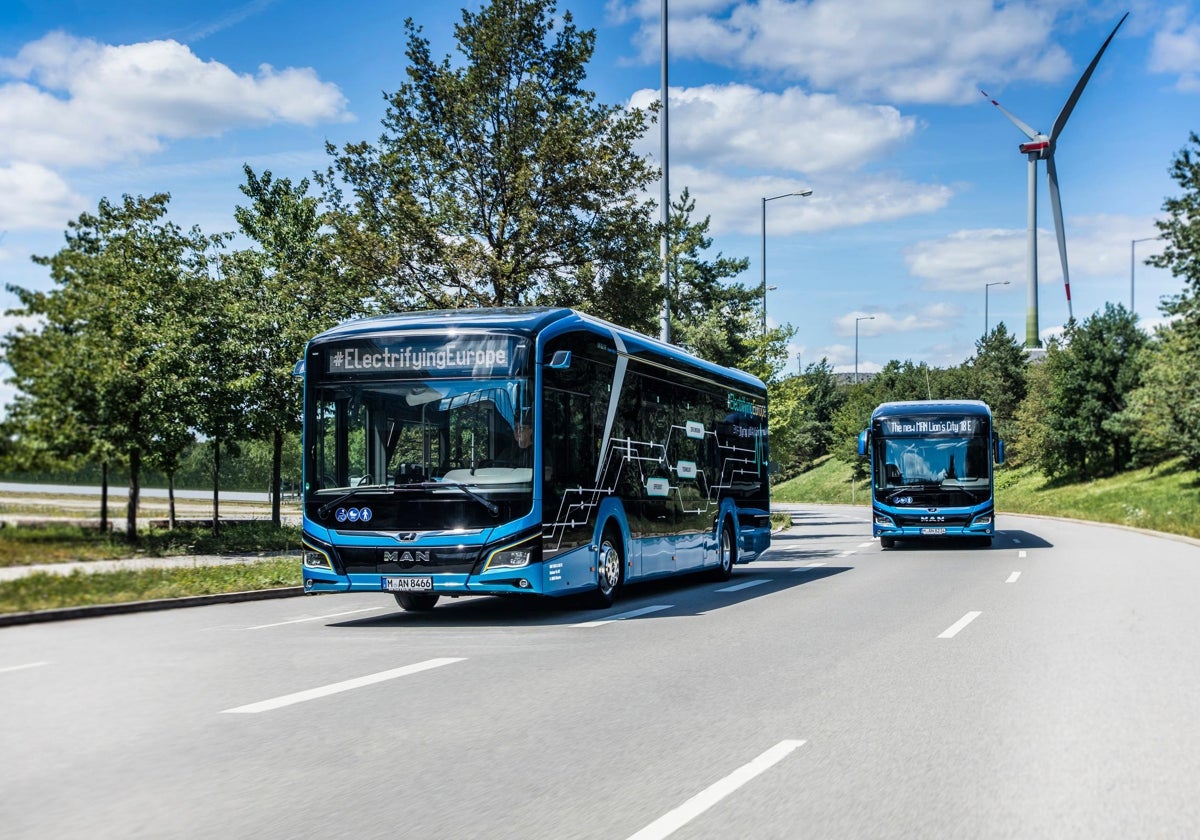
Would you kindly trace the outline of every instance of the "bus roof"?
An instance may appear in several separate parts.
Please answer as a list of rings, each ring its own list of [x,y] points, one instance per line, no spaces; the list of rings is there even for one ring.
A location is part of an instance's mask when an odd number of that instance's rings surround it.
[[[882,403],[872,413],[872,420],[880,417],[892,415],[936,414],[964,414],[991,417],[991,410],[987,404],[979,400],[917,400],[915,401],[897,401]]]
[[[477,330],[501,330],[533,336],[554,325],[556,332],[574,327],[588,327],[618,336],[632,354],[642,351],[656,353],[708,374],[728,377],[756,390],[765,390],[765,384],[759,379],[745,372],[708,362],[678,347],[588,314],[564,307],[495,307],[416,311],[349,320],[319,334],[311,340],[316,343],[398,331],[429,331],[450,329]]]

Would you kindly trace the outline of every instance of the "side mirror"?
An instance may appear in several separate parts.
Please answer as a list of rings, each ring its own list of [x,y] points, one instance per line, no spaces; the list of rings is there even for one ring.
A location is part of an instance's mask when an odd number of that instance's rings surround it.
[[[1004,464],[1005,460],[1004,443],[1002,439],[996,438],[994,450],[995,452],[995,462],[998,464]]]
[[[866,457],[868,453],[868,430],[863,430],[858,437],[858,455],[861,457]]]
[[[301,358],[295,365],[292,372],[293,377],[298,378],[303,378],[306,371],[306,360]]]

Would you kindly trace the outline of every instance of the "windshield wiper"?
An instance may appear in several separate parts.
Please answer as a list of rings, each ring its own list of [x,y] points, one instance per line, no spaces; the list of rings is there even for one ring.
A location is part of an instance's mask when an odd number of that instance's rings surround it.
[[[493,517],[499,515],[499,507],[489,499],[473,490],[466,484],[455,482],[431,482],[430,484],[440,487],[444,487],[448,486],[457,488],[484,507]]]
[[[364,486],[351,489],[342,495],[323,505],[316,511],[319,518],[323,519],[335,508],[354,497],[360,494],[368,491],[377,493],[387,488],[381,488],[377,486]]]

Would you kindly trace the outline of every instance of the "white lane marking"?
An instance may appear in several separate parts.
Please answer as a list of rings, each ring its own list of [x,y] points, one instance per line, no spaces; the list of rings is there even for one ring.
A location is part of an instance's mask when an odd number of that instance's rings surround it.
[[[569,625],[578,628],[587,628],[598,627],[610,623],[651,613],[670,608],[674,605],[653,605],[599,620]]]
[[[864,548],[873,546],[875,544],[874,541],[869,541],[871,542],[867,542],[859,544],[858,548]]]
[[[1023,559],[1027,557],[1027,553],[1024,549],[1018,552],[1018,557]]]
[[[1007,583],[1015,583],[1022,573],[1018,571],[1013,571],[1010,575],[1006,582]]]
[[[822,562],[815,562],[806,564],[806,566],[794,569],[793,572],[805,572],[810,570],[814,568],[825,566],[826,564]]]
[[[966,614],[954,624],[941,633],[937,638],[952,638],[969,624],[982,614],[981,611],[973,611]]]
[[[377,611],[383,607],[372,607],[318,616],[314,616],[267,624],[248,627],[247,630],[253,630],[270,628],[292,624],[316,621],[371,611]]]
[[[767,582],[766,579],[754,579],[732,586],[719,589],[715,591],[724,593],[735,592],[753,587]]]
[[[627,840],[662,840],[767,770],[804,744],[805,740],[784,740],[722,779],[718,781],[634,834]]]
[[[50,664],[48,661],[41,661],[31,663],[13,666],[4,667],[0,668],[0,673],[5,673],[18,671],[43,666]]]
[[[437,658],[391,670],[344,681],[271,699],[226,710],[221,713],[240,714],[252,714],[268,711],[397,678],[414,674],[465,660],[462,658]]]
[[[851,550],[845,550],[841,552],[838,556],[840,558],[848,557],[856,553],[856,548]]]

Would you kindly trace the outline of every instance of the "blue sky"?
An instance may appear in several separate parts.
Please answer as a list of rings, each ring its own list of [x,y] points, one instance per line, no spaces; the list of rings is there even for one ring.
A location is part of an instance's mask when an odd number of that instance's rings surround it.
[[[809,188],[814,194],[767,203],[768,320],[797,327],[791,358],[800,366],[825,358],[843,372],[857,367],[869,372],[894,359],[954,366],[972,354],[987,317],[1023,338],[1025,332],[1027,163],[1017,147],[1026,138],[979,93],[982,88],[1031,126],[1047,133],[1084,68],[1123,13],[1129,12],[1058,140],[1057,163],[1066,227],[1074,313],[1081,320],[1110,302],[1130,303],[1131,240],[1155,236],[1164,198],[1180,191],[1167,172],[1173,157],[1200,126],[1200,9],[1194,3],[946,0],[670,0],[670,182],[673,192],[689,187],[699,216],[710,215],[715,252],[750,258],[743,282],[761,281],[762,198]],[[0,1],[0,280],[48,289],[49,277],[29,256],[57,252],[68,221],[106,197],[169,191],[174,221],[213,232],[232,229],[243,163],[297,181],[329,163],[323,145],[376,139],[387,93],[405,78],[403,18],[421,23],[437,57],[454,52],[452,34],[463,4],[444,0],[314,2],[310,0],[209,0],[198,2]],[[567,0],[558,6],[598,36],[588,84],[608,104],[644,104],[659,96],[659,0]],[[1044,171],[1039,167],[1040,330],[1047,336],[1068,318]],[[1169,274],[1141,264],[1161,243],[1147,240],[1136,245],[1135,308],[1145,326],[1158,322],[1157,300],[1182,288]],[[654,128],[641,150],[657,159],[660,139]],[[2,291],[5,309],[17,301]]]

